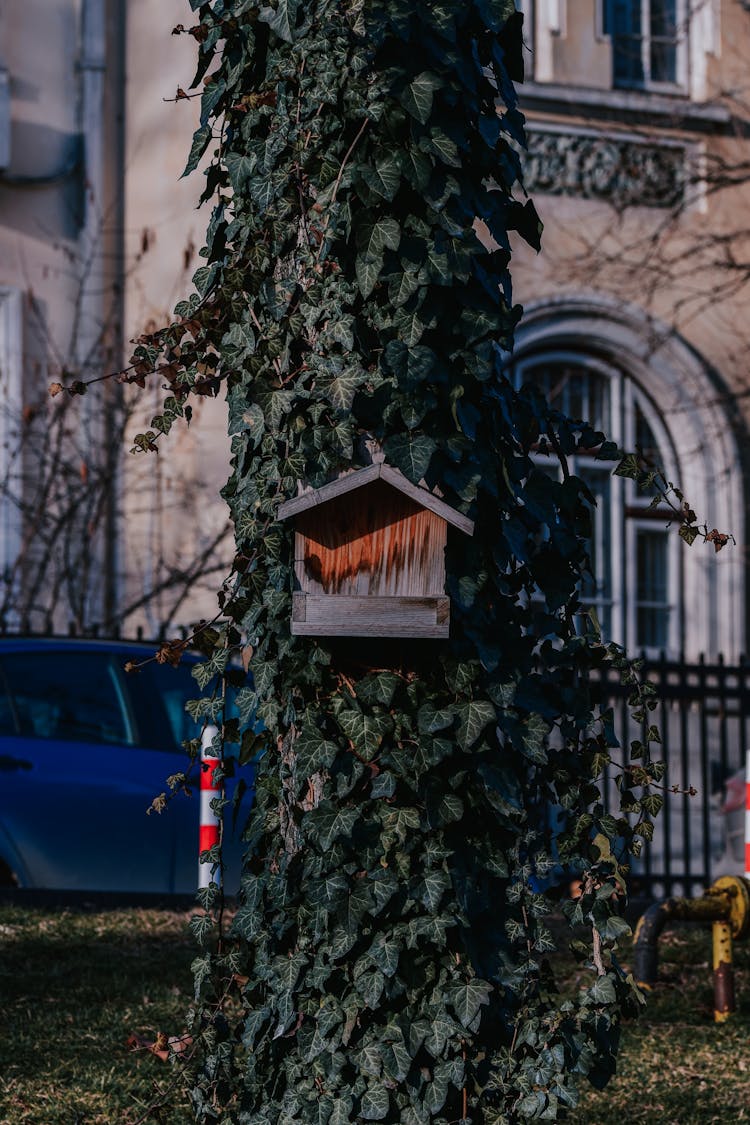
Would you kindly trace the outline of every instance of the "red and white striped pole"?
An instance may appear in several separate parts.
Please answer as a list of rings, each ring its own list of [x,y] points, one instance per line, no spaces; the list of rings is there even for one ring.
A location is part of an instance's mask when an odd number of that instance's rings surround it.
[[[209,862],[200,863],[200,854],[220,843],[220,818],[211,807],[211,801],[221,795],[221,786],[215,783],[215,772],[221,761],[212,750],[212,742],[218,731],[216,725],[208,724],[203,730],[201,742],[200,791],[199,862],[199,888],[207,888],[212,880],[212,871],[213,864]],[[213,877],[213,881],[220,883],[221,873],[220,868]]]
[[[745,878],[750,879],[750,751],[747,751],[746,758],[745,815],[745,861],[744,865],[745,871]]]

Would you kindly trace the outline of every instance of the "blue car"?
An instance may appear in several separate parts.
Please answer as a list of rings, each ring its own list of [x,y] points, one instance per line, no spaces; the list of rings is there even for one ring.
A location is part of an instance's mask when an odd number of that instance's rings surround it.
[[[155,647],[115,642],[42,638],[3,638],[0,642],[0,886],[86,892],[193,894],[198,884],[199,766],[191,767],[191,793],[177,792],[161,813],[147,811],[160,793],[169,792],[166,777],[189,770],[190,760],[180,743],[200,736],[200,729],[185,710],[185,702],[201,694],[189,670],[196,657],[186,657],[178,668],[152,662],[134,673],[125,673],[125,664],[153,657]],[[238,886],[241,843],[228,815],[225,830],[226,889],[231,893]],[[248,788],[242,807],[249,803],[254,775],[251,765],[241,769]]]

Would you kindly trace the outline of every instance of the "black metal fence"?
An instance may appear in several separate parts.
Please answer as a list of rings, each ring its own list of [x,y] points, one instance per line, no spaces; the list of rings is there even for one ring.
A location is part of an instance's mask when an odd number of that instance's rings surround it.
[[[658,725],[663,745],[653,747],[653,756],[664,760],[668,769],[662,784],[669,790],[676,785],[680,793],[665,792],[664,808],[654,822],[654,837],[633,865],[630,883],[631,894],[655,898],[673,894],[695,895],[721,874],[741,874],[744,870],[744,780],[750,710],[750,664],[744,659],[730,666],[720,657],[715,663],[700,659],[696,664],[664,659],[643,661],[640,677],[654,683],[657,705],[646,721]],[[632,739],[643,739],[645,731],[634,721],[625,702],[630,690],[611,678],[602,683],[604,698],[614,707],[616,732],[626,757]],[[611,783],[605,798],[615,812],[618,793]]]

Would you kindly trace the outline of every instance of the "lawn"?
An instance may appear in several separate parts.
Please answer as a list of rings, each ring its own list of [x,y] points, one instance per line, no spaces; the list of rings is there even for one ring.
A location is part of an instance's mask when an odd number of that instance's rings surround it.
[[[13,1125],[135,1125],[173,1077],[171,1068],[144,1050],[132,1052],[126,1043],[131,1034],[153,1039],[157,1033],[180,1034],[193,987],[189,968],[194,955],[194,940],[187,930],[188,914],[156,911],[53,912],[0,908],[0,1123]],[[176,1090],[171,1090],[167,1108],[146,1118],[161,1125],[184,1125],[191,1118]]]
[[[5,907],[0,910],[0,1122],[7,1125],[133,1125],[140,1120],[166,1125],[186,1125],[191,1116],[179,1090],[171,1085],[173,1070],[146,1051],[129,1050],[128,1037],[180,1034],[191,993],[190,963],[195,952],[184,913],[159,911],[53,912]],[[673,1125],[750,1122],[750,947],[738,947],[736,984],[741,1011],[732,1022],[716,1028],[712,1021],[709,930],[667,931],[662,940],[661,967],[664,981],[654,990],[642,1018],[625,1026],[618,1075],[603,1093],[587,1089],[572,1120],[577,1125],[629,1125],[640,1122]],[[572,988],[578,979],[570,961],[559,954],[558,967]],[[149,1107],[160,1100],[160,1091],[167,1091],[164,1106],[149,1113]]]

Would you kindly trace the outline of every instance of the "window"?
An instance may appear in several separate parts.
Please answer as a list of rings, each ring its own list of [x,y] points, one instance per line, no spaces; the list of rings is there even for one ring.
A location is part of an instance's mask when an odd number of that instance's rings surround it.
[[[123,699],[119,678],[112,662],[98,653],[26,652],[10,654],[1,661],[1,669],[7,696],[4,701],[0,733],[71,742],[88,742],[127,745],[134,742]]]
[[[639,490],[633,481],[612,475],[613,464],[596,461],[592,456],[580,455],[571,463],[571,470],[584,480],[597,502],[592,512],[592,536],[590,544],[592,575],[585,579],[581,590],[583,605],[596,611],[605,639],[617,641],[633,651],[644,650],[652,656],[662,651],[679,652],[682,646],[681,627],[681,583],[677,537],[670,534],[664,508],[650,508],[653,490]],[[649,463],[661,467],[671,481],[678,478],[672,444],[660,416],[642,388],[619,371],[595,360],[582,361],[580,355],[558,353],[547,358],[528,359],[516,365],[515,383],[533,382],[542,389],[554,407],[573,417],[584,419],[624,448],[638,449]],[[542,463],[557,472],[551,458]]]
[[[613,62],[613,83],[615,87],[640,87],[670,89],[686,86],[685,61],[685,49],[682,8],[684,0],[603,0],[603,31],[611,37]]]

